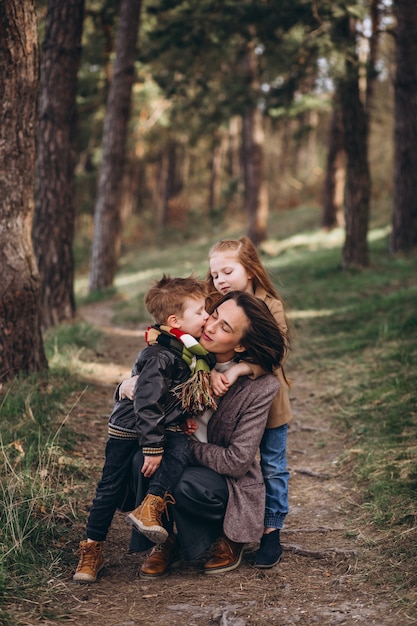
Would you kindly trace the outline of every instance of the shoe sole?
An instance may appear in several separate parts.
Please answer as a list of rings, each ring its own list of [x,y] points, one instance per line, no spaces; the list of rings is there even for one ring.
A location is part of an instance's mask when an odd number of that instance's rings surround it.
[[[141,571],[139,571],[139,576],[141,579],[145,579],[149,580],[154,579],[160,579],[165,577],[168,576],[170,572],[170,568],[169,567],[166,571],[160,574],[150,574],[144,573]]]
[[[236,562],[230,565],[222,567],[216,568],[204,569],[204,573],[207,575],[213,575],[217,574],[226,573],[233,570],[238,568],[240,566],[242,559],[244,551],[243,547],[238,558]]]
[[[155,544],[159,544],[163,543],[167,540],[169,533],[163,528],[159,526],[150,526],[150,527],[143,525],[141,521],[136,518],[132,513],[131,513],[126,516],[126,520],[128,523],[136,528],[136,530],[142,534]]]
[[[73,577],[73,581],[82,584],[95,583],[97,580],[99,574],[104,567],[104,564],[98,569],[96,577],[91,576],[93,575],[79,573],[75,573]]]
[[[282,555],[279,556],[279,557],[274,563],[270,564],[257,564],[255,561],[254,566],[255,567],[261,569],[268,569],[273,567],[279,563],[281,561]]]

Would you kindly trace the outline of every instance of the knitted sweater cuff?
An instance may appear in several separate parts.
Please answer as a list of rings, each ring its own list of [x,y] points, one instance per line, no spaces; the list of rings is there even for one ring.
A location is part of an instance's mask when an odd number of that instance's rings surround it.
[[[142,447],[142,452],[144,456],[158,456],[163,454],[164,452],[164,448],[162,447]]]

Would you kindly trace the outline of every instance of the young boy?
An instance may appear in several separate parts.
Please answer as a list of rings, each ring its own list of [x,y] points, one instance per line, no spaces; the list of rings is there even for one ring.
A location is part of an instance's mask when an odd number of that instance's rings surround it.
[[[162,516],[166,511],[167,505],[175,503],[171,491],[189,461],[188,440],[181,427],[188,416],[177,390],[186,384],[194,372],[208,372],[216,360],[194,339],[200,337],[208,317],[205,307],[205,285],[191,276],[187,278],[171,278],[165,275],[146,294],[145,305],[157,324],[148,330],[148,346],[140,352],[132,370],[132,375],[138,375],[133,402],[128,399],[118,400],[118,390],[116,390],[116,403],[109,420],[109,437],[106,447],[106,459],[86,526],[87,539],[80,542],[81,555],[73,580],[83,583],[95,582],[99,571],[103,566],[103,553],[104,543],[115,512],[125,494],[132,458],[140,445],[144,456],[142,471],[145,477],[152,477],[147,495],[143,503],[128,516],[128,521],[155,543],[162,543],[168,535],[162,525]],[[202,408],[214,406],[210,393],[205,389]]]

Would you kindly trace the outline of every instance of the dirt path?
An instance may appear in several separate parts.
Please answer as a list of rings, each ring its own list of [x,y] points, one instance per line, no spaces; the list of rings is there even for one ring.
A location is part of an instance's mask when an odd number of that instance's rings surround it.
[[[73,568],[68,568],[60,594],[61,607],[65,608],[66,620],[81,626],[130,626],[155,625],[207,626],[217,623],[223,626],[280,625],[354,625],[400,626],[417,623],[413,618],[402,613],[392,590],[382,583],[379,573],[384,566],[384,558],[375,529],[366,526],[347,472],[336,462],[343,450],[343,438],[332,430],[321,415],[319,390],[314,392],[303,372],[291,372],[295,380],[291,393],[294,417],[289,433],[288,462],[291,471],[290,496],[291,509],[282,537],[285,552],[281,564],[270,570],[259,570],[251,566],[256,545],[248,545],[242,566],[238,570],[215,577],[208,577],[201,573],[201,564],[184,565],[160,581],[143,581],[137,575],[143,556],[127,554],[130,530],[121,514],[116,516],[106,545],[106,565],[97,584],[82,587],[72,582]],[[87,439],[80,443],[78,452],[90,460],[94,482],[99,476],[106,437],[107,418],[112,406],[112,392],[116,382],[128,375],[137,352],[143,345],[143,331],[130,331],[111,327],[103,305],[92,305],[83,310],[83,317],[101,326],[105,334],[104,346],[92,370],[88,373],[89,387],[70,419],[73,427],[88,422]],[[74,550],[84,531],[81,524],[74,532]],[[94,491],[93,483],[85,501],[86,513]]]

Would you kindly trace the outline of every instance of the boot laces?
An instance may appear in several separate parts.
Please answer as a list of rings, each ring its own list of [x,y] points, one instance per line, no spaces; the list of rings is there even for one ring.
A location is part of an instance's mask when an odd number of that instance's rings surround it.
[[[175,499],[170,493],[166,492],[163,497],[163,499],[159,499],[155,498],[152,503],[154,505],[155,511],[162,515],[164,512],[169,521],[168,505],[170,504],[175,505],[176,503]]]
[[[80,563],[78,569],[83,569],[81,568],[88,567],[94,569],[98,555],[99,550],[94,544],[90,545],[86,544],[79,549],[81,556]]]

